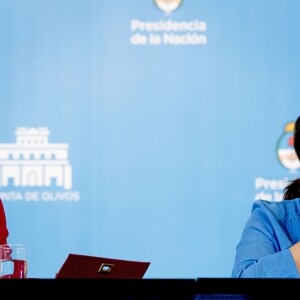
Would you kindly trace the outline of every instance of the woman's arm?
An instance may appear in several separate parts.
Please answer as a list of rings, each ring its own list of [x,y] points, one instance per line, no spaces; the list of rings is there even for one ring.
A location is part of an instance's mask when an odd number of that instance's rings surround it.
[[[232,277],[243,278],[241,277],[254,278],[298,278],[299,276],[297,265],[300,266],[300,244],[296,244],[293,246],[288,236],[273,214],[269,214],[263,207],[255,207],[244,229],[240,240],[236,248],[236,253],[234,265],[232,273]]]

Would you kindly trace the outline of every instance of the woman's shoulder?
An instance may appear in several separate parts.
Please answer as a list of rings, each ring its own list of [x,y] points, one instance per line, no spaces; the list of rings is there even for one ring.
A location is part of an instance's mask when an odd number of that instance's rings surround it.
[[[296,211],[297,215],[300,210],[300,198],[294,198],[296,199],[288,200],[273,201],[265,200],[256,200],[253,204],[252,208],[252,212],[254,212],[258,210],[267,212],[266,211],[274,213],[279,212],[285,211],[288,212]]]

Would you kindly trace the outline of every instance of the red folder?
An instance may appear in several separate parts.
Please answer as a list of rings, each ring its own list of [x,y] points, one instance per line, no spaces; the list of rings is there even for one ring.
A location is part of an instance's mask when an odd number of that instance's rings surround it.
[[[150,264],[150,262],[133,261],[107,258],[92,256],[73,254],[70,253],[57,274],[55,278],[90,278],[129,279],[141,279],[144,275]]]

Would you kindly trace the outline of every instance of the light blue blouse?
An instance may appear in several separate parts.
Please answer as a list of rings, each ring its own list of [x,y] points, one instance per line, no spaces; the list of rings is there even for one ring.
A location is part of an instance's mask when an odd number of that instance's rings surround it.
[[[236,253],[234,265],[232,272],[232,277],[237,278],[299,278],[299,274],[295,263],[290,252],[289,248],[294,244],[300,240],[300,198],[290,200],[284,200],[277,202],[273,202],[262,200],[255,201],[252,208],[252,212],[244,228],[239,242],[236,248]]]

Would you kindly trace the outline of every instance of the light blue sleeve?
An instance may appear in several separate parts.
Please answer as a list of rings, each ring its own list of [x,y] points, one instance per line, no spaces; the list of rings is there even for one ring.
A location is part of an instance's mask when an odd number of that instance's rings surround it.
[[[289,248],[292,244],[284,230],[273,216],[260,207],[255,207],[242,233],[241,239],[236,248],[236,255],[234,265],[232,272],[232,277],[237,278],[299,278],[298,271]]]

